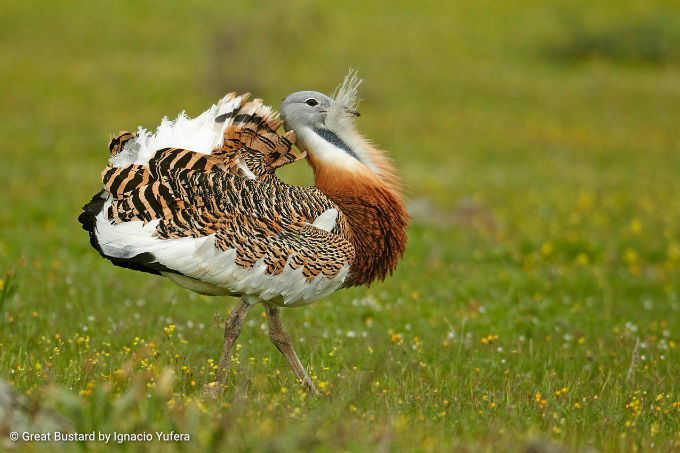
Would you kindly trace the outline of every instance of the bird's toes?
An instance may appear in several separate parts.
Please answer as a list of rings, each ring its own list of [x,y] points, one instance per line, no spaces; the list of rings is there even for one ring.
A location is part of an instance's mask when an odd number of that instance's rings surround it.
[[[208,383],[203,386],[202,393],[204,398],[212,399],[216,399],[222,396],[223,391],[223,387],[218,381]]]
[[[303,387],[309,394],[313,395],[317,395],[318,393],[317,389],[316,388],[310,378],[306,377],[302,382]]]

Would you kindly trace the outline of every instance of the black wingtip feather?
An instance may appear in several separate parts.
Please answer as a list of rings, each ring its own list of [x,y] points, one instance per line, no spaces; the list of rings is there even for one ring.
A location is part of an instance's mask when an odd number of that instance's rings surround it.
[[[118,258],[109,256],[104,254],[100,246],[95,232],[96,224],[96,216],[103,208],[106,198],[106,192],[103,190],[93,196],[90,202],[83,206],[83,212],[79,215],[78,220],[81,224],[83,229],[89,233],[91,246],[98,251],[101,256],[111,261],[114,265],[125,268],[149,273],[158,275],[162,272],[169,272],[178,273],[175,270],[168,268],[157,262],[154,255],[148,252],[142,253],[130,258]]]

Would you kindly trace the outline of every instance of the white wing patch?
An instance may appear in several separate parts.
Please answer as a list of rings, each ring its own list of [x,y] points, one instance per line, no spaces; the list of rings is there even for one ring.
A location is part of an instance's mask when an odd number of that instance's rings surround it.
[[[332,208],[325,211],[316,218],[312,224],[313,226],[329,232],[333,229],[336,225],[338,214],[338,209]]]
[[[256,179],[256,175],[250,170],[244,160],[239,155],[239,157],[235,159],[235,161],[237,166],[241,171],[244,176],[248,179]]]
[[[135,221],[113,224],[103,216],[110,204],[110,199],[96,218],[96,233],[101,249],[105,255],[120,258],[130,258],[145,252],[151,253],[162,266],[181,272],[181,276],[164,272],[163,274],[179,285],[200,293],[215,295],[232,294],[243,294],[255,296],[277,305],[294,307],[309,304],[328,296],[342,285],[349,271],[348,264],[334,277],[329,279],[320,274],[310,282],[302,276],[303,267],[292,269],[289,261],[279,275],[266,275],[266,265],[263,259],[258,260],[252,268],[245,268],[235,263],[236,249],[224,251],[215,248],[215,234],[199,238],[161,239],[153,235],[160,220],[155,220],[144,225],[142,221]],[[334,222],[338,212],[331,208],[316,219],[315,223],[323,217],[323,226],[328,227],[330,217]]]

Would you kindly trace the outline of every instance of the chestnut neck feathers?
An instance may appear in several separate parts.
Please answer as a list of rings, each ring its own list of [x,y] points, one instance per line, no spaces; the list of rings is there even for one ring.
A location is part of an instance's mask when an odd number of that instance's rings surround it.
[[[336,203],[348,220],[351,228],[351,240],[354,246],[356,257],[345,286],[368,285],[376,279],[382,280],[393,271],[404,252],[407,239],[405,231],[408,220],[404,207],[399,180],[390,161],[383,151],[376,148],[356,131],[353,119],[360,114],[356,111],[357,99],[357,87],[362,81],[351,71],[331,98],[321,93],[310,91],[296,92],[285,98],[280,110],[285,129],[296,132],[298,146],[307,152],[308,160],[314,172],[316,186]]]
[[[327,164],[314,157],[313,153],[308,153],[308,160],[314,171],[316,186],[336,203],[347,219],[351,228],[351,241],[355,249],[356,258],[351,267],[346,286],[370,285],[375,279],[382,280],[393,271],[404,252],[407,239],[405,229],[409,218],[404,210],[402,195],[393,187],[397,180],[393,176],[389,185],[366,169],[358,171]]]

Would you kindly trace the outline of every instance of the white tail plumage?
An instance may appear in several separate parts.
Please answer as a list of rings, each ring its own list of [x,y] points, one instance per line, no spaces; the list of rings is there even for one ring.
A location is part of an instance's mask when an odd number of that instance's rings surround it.
[[[146,165],[153,153],[160,149],[172,147],[185,149],[209,155],[214,149],[222,144],[224,130],[232,124],[234,115],[241,107],[248,95],[235,96],[235,93],[230,93],[209,109],[195,118],[189,118],[183,111],[174,121],[164,117],[157,130],[153,133],[144,128],[139,127],[136,137],[128,141],[121,152],[111,157],[110,164],[115,167],[121,167],[133,164]],[[225,121],[216,125],[215,118],[226,113],[230,117]]]

